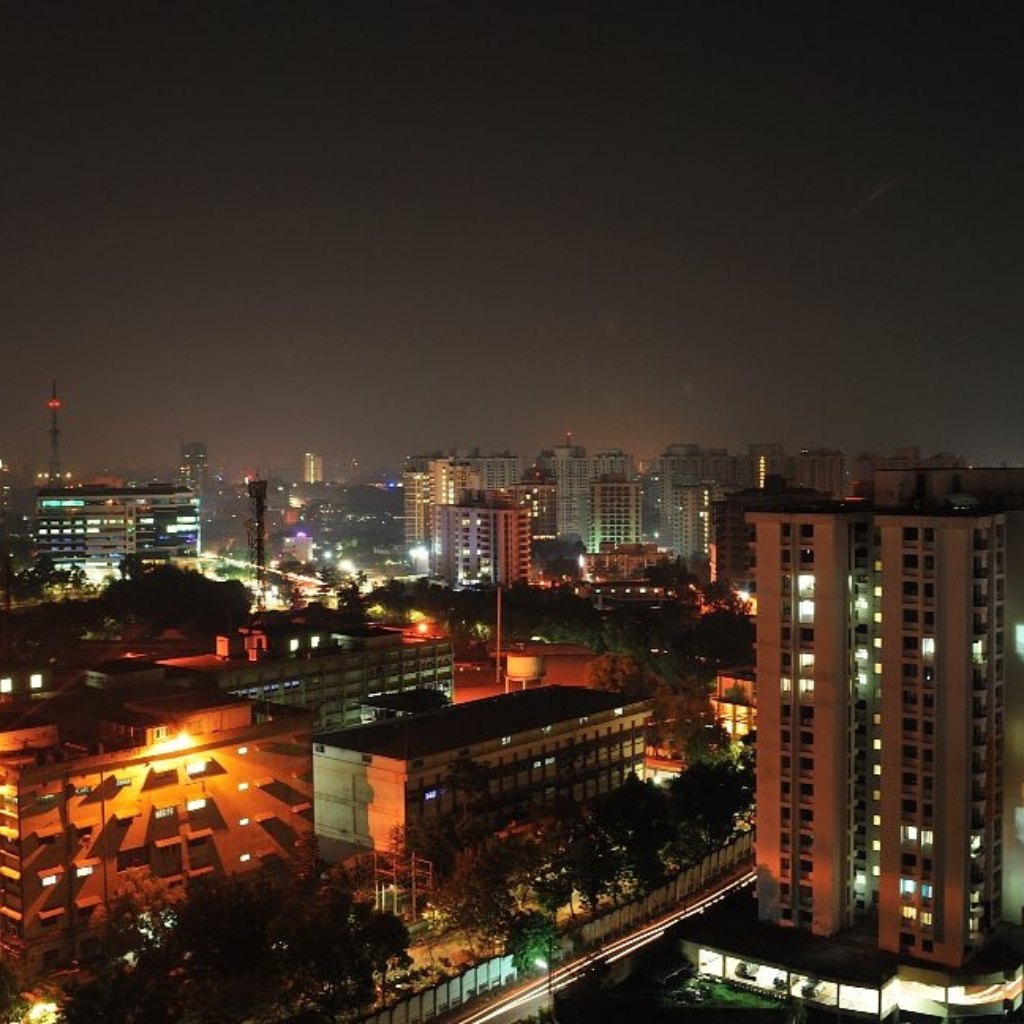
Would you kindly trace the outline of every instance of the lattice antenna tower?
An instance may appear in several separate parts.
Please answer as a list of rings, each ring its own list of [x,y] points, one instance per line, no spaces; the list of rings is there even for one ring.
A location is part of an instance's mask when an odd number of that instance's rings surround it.
[[[267,574],[266,569],[266,549],[265,545],[266,527],[265,519],[266,505],[267,481],[256,478],[248,481],[248,492],[251,516],[247,523],[247,528],[251,568],[256,590],[256,614],[261,617],[265,611]]]
[[[49,429],[50,441],[50,455],[47,479],[48,485],[52,487],[61,485],[61,475],[59,451],[59,442],[60,430],[58,424],[58,416],[62,403],[57,394],[56,380],[53,378],[51,396],[47,402],[47,406],[50,411],[50,420],[51,424]]]

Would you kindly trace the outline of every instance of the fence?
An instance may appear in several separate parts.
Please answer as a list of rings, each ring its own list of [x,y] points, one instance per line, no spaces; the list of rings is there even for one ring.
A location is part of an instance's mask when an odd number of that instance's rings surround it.
[[[688,869],[666,884],[642,898],[611,910],[586,922],[563,937],[562,948],[569,946],[577,953],[600,945],[608,939],[626,932],[670,910],[705,887],[710,881],[732,870],[754,852],[754,833],[750,831],[739,835],[727,845],[709,855],[699,864]],[[482,993],[497,989],[518,979],[511,955],[505,955],[479,963],[462,974],[418,993],[363,1020],[360,1024],[424,1024],[464,1004]]]

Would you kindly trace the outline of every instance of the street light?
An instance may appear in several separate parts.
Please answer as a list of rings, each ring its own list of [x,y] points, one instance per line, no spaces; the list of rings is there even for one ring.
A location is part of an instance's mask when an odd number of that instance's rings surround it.
[[[547,971],[547,989],[550,1019],[554,1022],[555,1018],[553,997],[552,976],[552,966],[551,961],[539,957],[534,960],[535,965],[542,970]]]

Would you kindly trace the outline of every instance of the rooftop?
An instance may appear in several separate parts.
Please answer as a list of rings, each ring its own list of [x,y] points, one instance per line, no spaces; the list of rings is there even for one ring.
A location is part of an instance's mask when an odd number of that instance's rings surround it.
[[[631,703],[620,694],[568,686],[544,686],[455,705],[419,715],[373,723],[368,725],[318,734],[315,742],[334,747],[399,759],[415,758],[521,733],[566,721],[626,707],[639,711],[644,705]]]

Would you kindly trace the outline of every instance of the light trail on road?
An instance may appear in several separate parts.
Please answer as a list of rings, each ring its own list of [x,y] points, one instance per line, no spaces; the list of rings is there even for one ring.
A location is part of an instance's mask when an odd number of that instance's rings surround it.
[[[452,1024],[485,1024],[537,1000],[546,1000],[548,996],[575,983],[588,970],[598,963],[610,964],[631,954],[662,937],[667,929],[678,922],[702,913],[735,892],[752,884],[756,878],[754,870],[748,872],[699,897],[692,902],[625,936],[551,971],[550,975],[528,982],[484,1007],[460,1017],[450,1015],[447,1019]]]

